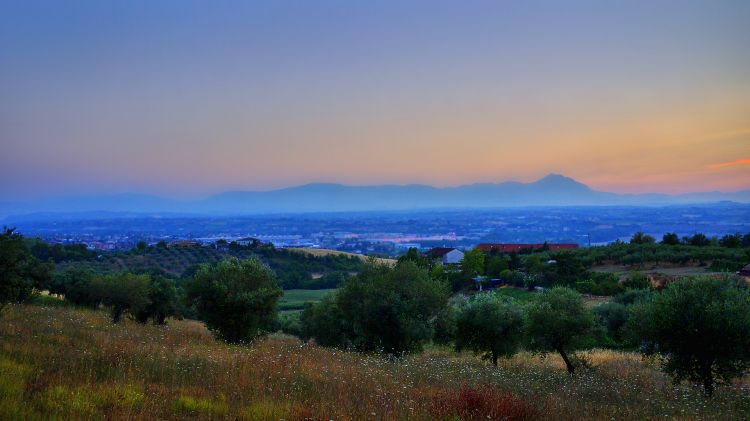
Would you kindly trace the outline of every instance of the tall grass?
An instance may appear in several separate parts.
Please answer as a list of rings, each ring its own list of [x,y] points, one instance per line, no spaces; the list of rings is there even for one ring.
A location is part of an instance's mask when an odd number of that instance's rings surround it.
[[[478,419],[746,419],[750,418],[750,382],[747,378],[718,390],[712,400],[704,399],[700,389],[686,384],[674,385],[652,365],[633,354],[598,350],[587,355],[594,368],[570,378],[556,357],[543,358],[525,353],[501,362],[497,369],[467,354],[457,355],[444,348],[431,348],[420,354],[396,360],[323,348],[289,337],[276,335],[247,346],[228,345],[214,340],[201,323],[190,321],[170,321],[167,326],[143,326],[127,321],[120,325],[111,325],[106,315],[97,311],[39,306],[10,306],[0,318],[0,419],[20,420],[37,419],[229,419],[252,420],[295,419],[348,420],[377,419],[389,420]]]

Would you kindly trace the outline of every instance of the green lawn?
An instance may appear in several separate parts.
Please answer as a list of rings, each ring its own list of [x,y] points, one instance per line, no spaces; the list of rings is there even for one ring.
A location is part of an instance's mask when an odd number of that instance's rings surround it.
[[[302,310],[306,302],[318,302],[327,294],[336,290],[337,289],[320,289],[316,290],[296,289],[284,290],[284,294],[279,301],[278,305],[279,311],[285,311]]]

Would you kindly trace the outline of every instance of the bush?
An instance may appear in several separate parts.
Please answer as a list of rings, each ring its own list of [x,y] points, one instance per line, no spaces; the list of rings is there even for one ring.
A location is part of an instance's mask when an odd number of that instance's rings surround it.
[[[186,283],[186,296],[190,304],[194,305],[198,315],[217,336],[228,342],[235,343],[247,342],[272,329],[276,318],[276,304],[282,293],[275,276],[271,270],[255,257],[244,260],[232,258],[224,260],[215,265],[202,265],[192,280]]]
[[[511,356],[516,353],[523,336],[523,312],[521,308],[512,298],[500,296],[492,293],[476,294],[457,309],[456,318],[456,335],[455,345],[457,350],[469,349],[487,359],[491,359],[492,363],[497,366],[498,356]]]
[[[627,289],[649,289],[652,287],[650,282],[647,276],[641,273],[633,270],[623,282],[622,286]]]
[[[652,299],[635,307],[631,321],[633,331],[641,341],[644,353],[660,355],[664,370],[678,382],[685,379],[702,384],[707,395],[711,395],[717,382],[727,382],[736,377],[741,377],[750,366],[750,291],[738,288],[730,282],[708,278],[695,278],[672,283]]]

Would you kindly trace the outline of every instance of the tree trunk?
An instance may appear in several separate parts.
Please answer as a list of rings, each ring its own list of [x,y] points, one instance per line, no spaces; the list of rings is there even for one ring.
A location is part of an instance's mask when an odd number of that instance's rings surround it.
[[[575,368],[565,351],[561,348],[556,349],[561,356],[566,365],[567,370],[570,375],[574,375]]]
[[[714,383],[713,376],[710,363],[705,363],[701,369],[701,375],[703,382],[704,393],[707,397],[711,397],[713,393],[714,389]]]
[[[121,306],[116,306],[113,308],[112,315],[112,323],[115,324],[119,323],[121,321],[124,310],[125,309]]]
[[[493,350],[492,353],[492,361],[495,367],[496,365],[497,367],[498,356],[497,352]]]

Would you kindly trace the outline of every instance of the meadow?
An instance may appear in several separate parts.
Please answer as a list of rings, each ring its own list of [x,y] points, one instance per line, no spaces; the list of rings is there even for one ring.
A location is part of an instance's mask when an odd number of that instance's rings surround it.
[[[335,350],[304,343],[293,337],[276,334],[248,345],[229,345],[214,339],[200,322],[172,320],[165,326],[139,325],[129,320],[113,326],[104,312],[60,306],[50,299],[43,305],[10,305],[0,317],[0,420],[57,419],[157,419],[324,420],[541,419],[568,420],[637,419],[750,419],[750,377],[718,389],[712,399],[705,398],[699,388],[686,384],[675,385],[651,362],[631,353],[597,350],[585,354],[592,367],[571,378],[558,358],[521,353],[508,360],[501,360],[497,368],[469,354],[457,354],[444,347],[430,347],[421,353],[398,359]]]
[[[288,290],[284,290],[283,295],[279,300],[278,305],[278,309],[281,311],[296,311],[304,309],[305,303],[314,303],[319,301],[328,294],[336,290],[337,289],[321,289],[317,290],[295,289]]]

